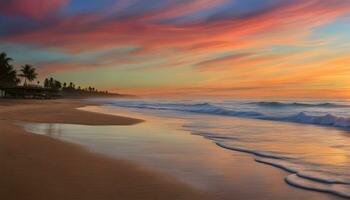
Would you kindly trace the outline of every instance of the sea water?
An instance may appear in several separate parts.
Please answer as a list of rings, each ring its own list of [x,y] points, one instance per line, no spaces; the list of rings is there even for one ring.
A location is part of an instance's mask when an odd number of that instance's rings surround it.
[[[220,147],[228,150],[244,152],[252,155],[257,162],[273,166],[289,172],[285,179],[286,183],[298,187],[315,191],[326,192],[343,197],[350,198],[350,102],[346,101],[265,101],[243,100],[182,100],[138,99],[96,99],[92,100],[109,106],[128,108],[138,112],[169,117],[184,118],[186,122],[182,127],[193,134],[201,136],[214,142]]]

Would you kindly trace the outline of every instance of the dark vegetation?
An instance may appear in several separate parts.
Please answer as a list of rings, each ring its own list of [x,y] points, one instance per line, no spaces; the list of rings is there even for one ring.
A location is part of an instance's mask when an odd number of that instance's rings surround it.
[[[46,78],[42,84],[38,81],[34,83],[38,76],[36,69],[32,66],[27,64],[20,67],[19,74],[11,63],[13,60],[12,58],[8,57],[6,53],[0,53],[0,97],[15,98],[40,98],[77,97],[102,96],[122,96],[119,94],[110,93],[107,91],[102,91],[90,86],[86,87],[77,86],[72,82],[67,84],[66,82],[62,83],[59,81],[52,78]],[[23,84],[20,83],[23,81]]]

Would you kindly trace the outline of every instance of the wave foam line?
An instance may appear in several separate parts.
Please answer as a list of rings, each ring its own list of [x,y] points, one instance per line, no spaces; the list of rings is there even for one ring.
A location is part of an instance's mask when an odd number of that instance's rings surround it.
[[[293,174],[286,177],[285,180],[287,183],[295,187],[320,192],[328,193],[336,195],[342,197],[346,198],[350,198],[350,185],[342,184],[326,184],[318,182],[315,182],[311,180],[302,178],[300,177],[296,174]]]
[[[292,163],[287,160],[285,160],[286,156],[277,156],[268,152],[261,152],[241,147],[234,147],[223,144],[215,143],[219,146],[223,148],[246,153],[252,154],[258,156],[254,161],[265,164],[282,169],[292,174],[285,178],[286,183],[298,188],[320,192],[328,193],[342,197],[350,198],[350,180],[345,179],[332,175],[328,175],[320,173],[309,171],[302,166],[297,164]]]
[[[223,148],[236,151],[252,154],[257,156],[266,158],[281,159],[291,159],[294,157],[291,157],[283,155],[275,154],[277,153],[267,152],[259,151],[242,147],[238,147],[226,145],[218,142],[215,143],[215,144]]]
[[[209,103],[190,104],[180,103],[158,103],[136,102],[126,102],[104,101],[104,103],[116,106],[135,108],[143,109],[164,110],[171,110],[185,112],[205,114],[216,115],[228,116],[248,118],[267,120],[292,122],[299,123],[320,125],[337,127],[346,128],[350,128],[350,118],[337,116],[330,114],[323,115],[319,116],[307,114],[306,112],[301,112],[289,115],[290,116],[277,116],[269,114],[265,114],[260,112],[255,111],[251,111],[233,110],[232,108],[228,108],[224,106],[216,105]],[[327,103],[328,106],[333,104]],[[335,105],[340,106],[336,104]]]
[[[333,103],[314,103],[316,104],[308,103],[303,103],[295,102],[291,103],[279,102],[267,102],[261,101],[263,102],[252,102],[248,104],[251,104],[263,107],[314,107],[331,108],[337,108],[346,107],[350,107],[350,105],[339,104]]]

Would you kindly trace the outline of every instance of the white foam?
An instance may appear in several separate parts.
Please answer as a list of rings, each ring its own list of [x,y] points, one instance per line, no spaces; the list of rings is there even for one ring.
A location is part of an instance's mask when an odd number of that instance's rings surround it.
[[[263,152],[245,148],[243,147],[235,147],[228,145],[217,143],[215,143],[219,146],[228,149],[248,153],[256,155],[255,161],[261,163],[273,166],[284,170],[293,174],[286,177],[285,179],[287,183],[293,186],[305,189],[310,190],[321,192],[325,192],[329,193],[343,197],[350,198],[350,180],[340,175],[331,174],[325,172],[313,171],[300,164],[293,163],[290,158],[276,154],[268,152]]]
[[[256,158],[255,160],[258,162],[266,164],[280,168],[284,170],[298,175],[299,177],[319,182],[331,184],[349,184],[350,186],[350,179],[345,177],[343,176],[345,175],[338,175],[325,172],[317,171],[310,169],[306,166],[303,166],[299,164],[296,164],[290,161],[286,160],[280,160],[265,158]]]
[[[109,105],[141,109],[164,110],[171,110],[192,113],[196,113],[229,116],[249,118],[280,121],[286,121],[311,124],[324,125],[338,127],[350,127],[350,119],[348,115],[342,116],[336,115],[339,113],[345,113],[341,111],[347,108],[350,112],[350,105],[344,105],[333,103],[315,103],[315,104],[295,102],[291,103],[275,102],[263,102],[247,103],[245,102],[228,104],[220,103],[197,102],[197,103],[185,101],[176,101],[172,102],[154,101],[136,100],[126,101],[108,100],[104,99],[98,101]],[[270,110],[266,113],[266,107]],[[328,111],[335,111],[335,114]],[[322,113],[318,113],[321,109]],[[286,113],[281,115],[280,113]]]
[[[255,128],[255,124],[244,124],[243,128],[235,123],[231,125],[231,120],[226,120],[218,126],[216,122],[207,121],[206,118],[183,125],[185,129],[191,131],[192,133],[209,139],[221,147],[230,150],[248,153],[254,155],[256,162],[270,165],[285,170],[292,174],[286,178],[286,182],[297,187],[317,191],[326,192],[345,197],[349,197],[350,174],[347,169],[349,163],[341,163],[319,162],[315,157],[323,156],[327,154],[325,158],[328,156],[327,152],[311,152],[293,151],[293,147],[299,147],[304,144],[301,139],[292,140],[303,136],[297,131],[292,136],[291,141],[285,141],[289,135],[266,132],[271,129],[263,129],[261,134],[268,134],[260,137],[260,130]],[[178,101],[142,100],[123,101],[115,100],[103,100],[103,102],[113,106],[130,107],[138,110],[143,109],[153,109],[155,113],[166,113],[174,117],[183,116],[196,119],[199,114],[204,114],[219,115],[279,121],[321,125],[345,128],[350,128],[350,105],[348,101],[340,104],[337,102],[328,103],[320,102],[268,102],[226,101],[219,101],[213,100],[208,102],[186,101]],[[340,149],[346,153],[342,156],[349,155],[349,151],[344,143],[348,141],[345,137],[337,137],[337,142],[330,137],[329,144],[321,144],[334,148]],[[274,142],[278,143],[277,148],[279,152],[270,150],[269,144]],[[313,137],[319,137],[310,133],[307,138],[311,144]],[[280,146],[284,144],[284,142],[293,144],[287,149]],[[331,131],[325,133],[325,140],[328,133],[338,135]],[[247,120],[247,122],[254,122],[254,120]],[[193,115],[189,113],[195,113],[198,115]],[[258,124],[256,128],[261,128]]]
[[[302,166],[295,164],[285,160],[280,160],[265,158],[256,158],[255,161],[261,163],[262,163],[276,167],[282,169],[291,173],[297,173],[302,170]]]
[[[306,179],[302,178],[295,174],[293,174],[286,177],[285,180],[288,184],[301,188],[320,192],[324,192],[329,193],[343,197],[348,198],[350,198],[350,185],[346,184],[331,184],[313,181],[314,180]]]
[[[317,172],[305,169],[303,166],[289,162],[284,160],[280,160],[265,158],[257,158],[256,161],[262,163],[277,167],[289,172],[293,174],[286,176],[285,181],[290,185],[304,189],[316,191],[329,193],[343,197],[350,198],[350,181],[340,176],[335,175],[327,173]]]
[[[216,142],[217,145],[223,148],[229,149],[231,150],[243,152],[255,155],[261,157],[269,158],[280,159],[289,159],[293,158],[293,157],[272,152],[260,151],[253,149],[251,149],[243,147],[235,146],[222,143]]]
[[[300,177],[305,178],[316,181],[325,183],[334,184],[349,184],[350,186],[350,179],[345,177],[341,175],[327,173],[315,171],[306,170],[302,170],[304,171],[299,171],[297,175]]]
[[[350,127],[350,119],[345,117],[338,117],[334,115],[330,114],[328,114],[321,116],[316,116],[308,115],[303,112],[302,112],[295,115],[288,117],[285,118],[285,120],[295,122],[313,124],[326,125],[330,126],[341,127]]]

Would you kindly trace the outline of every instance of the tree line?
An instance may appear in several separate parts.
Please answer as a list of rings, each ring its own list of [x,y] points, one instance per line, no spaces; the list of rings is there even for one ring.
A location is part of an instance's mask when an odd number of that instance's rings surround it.
[[[9,63],[14,60],[6,55],[8,54],[4,53],[4,52],[0,54],[0,86],[6,87],[11,86],[17,86],[21,81],[20,77],[24,79],[24,85],[27,85],[27,81],[31,82],[32,81],[36,79],[38,74],[37,74],[35,69],[30,65],[25,65],[21,66],[20,73],[19,75],[13,66],[13,65]]]
[[[40,85],[40,81],[37,81],[36,84],[31,84],[38,78],[38,74],[33,66],[28,64],[22,65],[18,73],[14,67],[11,63],[13,59],[7,56],[8,55],[4,52],[0,54],[0,88],[12,87],[19,86],[22,78],[23,82],[23,87],[42,87],[51,89],[56,90],[61,90],[65,92],[87,92],[104,93],[108,93],[108,91],[99,91],[95,88],[90,86],[83,88],[81,86],[77,86],[72,82],[67,84],[66,82],[62,83],[54,78],[45,78],[43,85]]]

